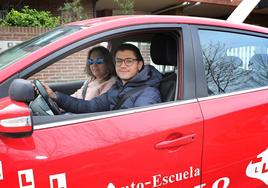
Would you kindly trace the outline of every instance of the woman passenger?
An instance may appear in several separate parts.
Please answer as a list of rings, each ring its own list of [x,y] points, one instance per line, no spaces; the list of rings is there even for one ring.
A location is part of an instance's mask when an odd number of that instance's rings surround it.
[[[88,56],[87,61],[85,68],[85,71],[89,78],[88,80],[84,82],[83,86],[79,89],[73,94],[71,96],[81,99],[90,100],[95,97],[99,96],[108,91],[115,82],[116,80],[115,65],[114,67],[113,59],[110,53],[105,47],[101,46],[98,46],[93,48],[88,52]]]

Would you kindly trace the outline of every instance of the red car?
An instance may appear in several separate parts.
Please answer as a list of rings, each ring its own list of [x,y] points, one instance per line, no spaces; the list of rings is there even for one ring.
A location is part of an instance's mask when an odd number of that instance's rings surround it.
[[[259,188],[268,186],[268,29],[244,24],[236,24],[225,21],[189,17],[169,16],[122,16],[92,19],[69,24],[58,28],[6,51],[0,54],[0,188],[64,188],[68,187],[81,188],[154,188],[161,187],[176,188],[180,187],[199,188]],[[27,80],[38,79],[35,75],[52,65],[94,45],[104,42],[112,53],[120,43],[129,42],[137,45],[148,57],[146,61],[156,67],[163,75],[160,88],[163,103],[128,109],[86,114],[46,114],[43,108],[49,101],[44,99],[39,109],[31,108],[31,103],[38,98],[28,90]],[[83,80],[71,81],[63,81],[55,77],[53,84],[49,84],[54,90],[69,94],[81,87]],[[64,64],[57,70],[63,72]],[[150,46],[154,46],[156,50],[150,50]]]

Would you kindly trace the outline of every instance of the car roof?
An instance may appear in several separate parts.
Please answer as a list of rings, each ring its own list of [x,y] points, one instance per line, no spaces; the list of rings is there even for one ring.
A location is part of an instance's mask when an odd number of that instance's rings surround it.
[[[130,25],[134,25],[144,23],[144,24],[163,23],[169,23],[188,24],[199,25],[210,26],[223,27],[228,28],[239,29],[268,34],[268,28],[263,27],[249,24],[241,23],[234,23],[229,21],[209,18],[205,18],[185,16],[178,16],[156,15],[129,15],[127,16],[117,16],[103,17],[85,20],[71,23],[67,24],[68,25],[77,25],[87,27],[92,26],[96,26],[107,25],[107,23],[113,28],[117,26],[120,27],[124,22],[124,26],[127,22],[129,26]]]

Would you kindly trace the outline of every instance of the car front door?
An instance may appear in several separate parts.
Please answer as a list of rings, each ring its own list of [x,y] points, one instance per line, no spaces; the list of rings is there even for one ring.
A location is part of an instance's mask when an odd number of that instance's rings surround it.
[[[201,181],[201,158],[203,138],[203,119],[199,104],[193,96],[195,87],[191,42],[184,42],[180,49],[181,53],[180,67],[179,91],[180,100],[132,109],[89,114],[42,117],[34,117],[34,130],[31,136],[17,138],[6,135],[0,135],[0,187],[40,188],[45,187],[55,188],[59,187],[63,188],[67,187],[122,188],[167,187],[173,188],[180,187],[192,187],[199,186]],[[190,41],[190,33],[186,28],[182,30],[182,41]]]
[[[159,106],[159,107],[129,111],[128,113],[117,113],[110,115],[94,116],[90,119],[81,118],[80,120],[64,123],[72,125],[64,125],[60,123],[37,125],[32,135],[28,137],[18,138],[13,138],[1,135],[0,140],[1,166],[2,170],[0,183],[1,187],[111,187],[176,187],[180,186],[185,187],[192,187],[200,184],[201,166],[202,118],[198,104],[194,99],[190,101]]]

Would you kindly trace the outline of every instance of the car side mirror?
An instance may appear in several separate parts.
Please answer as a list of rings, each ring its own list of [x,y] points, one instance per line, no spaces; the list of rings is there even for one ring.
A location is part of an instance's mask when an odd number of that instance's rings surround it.
[[[8,135],[8,136],[17,137],[28,135],[32,133],[33,129],[32,122],[31,111],[28,105],[23,102],[21,102],[15,101],[7,97],[6,98],[0,99],[0,133]]]
[[[17,101],[25,102],[27,103],[34,100],[35,98],[35,92],[33,84],[32,85],[31,81],[22,79],[14,79],[10,85],[9,90],[9,97],[14,100]]]

